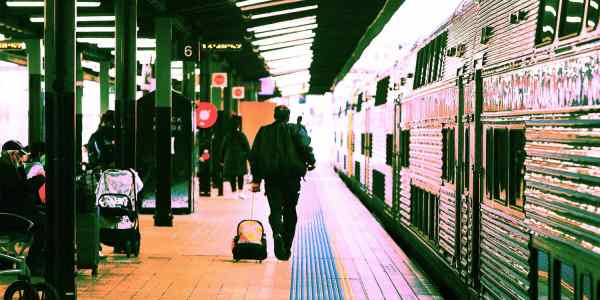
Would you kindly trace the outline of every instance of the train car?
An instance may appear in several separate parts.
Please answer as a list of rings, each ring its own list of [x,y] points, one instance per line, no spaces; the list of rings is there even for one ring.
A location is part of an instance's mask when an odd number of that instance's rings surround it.
[[[409,54],[399,58],[395,68],[367,76],[371,83],[358,82],[352,89],[356,99],[339,125],[346,125],[349,141],[355,135],[361,151],[339,148],[340,154],[346,150],[349,161],[345,170],[336,167],[350,181],[364,188],[367,204],[385,203],[384,209],[375,210],[392,233],[421,259],[426,268],[456,297],[494,299],[600,299],[600,196],[600,121],[600,2],[596,0],[515,0],[469,1],[462,3],[450,19],[427,38],[419,42]],[[376,85],[375,101],[364,101],[364,92]],[[383,90],[394,91],[383,100],[379,98]]]

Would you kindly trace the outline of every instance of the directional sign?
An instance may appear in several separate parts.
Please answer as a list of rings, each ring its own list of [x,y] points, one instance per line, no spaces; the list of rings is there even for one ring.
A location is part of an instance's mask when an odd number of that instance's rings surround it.
[[[243,46],[241,42],[204,42],[200,44],[202,50],[207,50],[219,52],[237,52],[241,51]]]
[[[235,86],[237,87],[232,87],[232,98],[235,99],[244,99],[245,95],[245,88],[242,86]]]
[[[211,84],[212,87],[219,87],[223,88],[227,87],[228,82],[227,81],[227,73],[212,73],[212,77]]]
[[[0,41],[0,51],[3,50],[24,50],[26,47],[24,42],[6,41]]]
[[[196,128],[210,128],[216,123],[218,114],[216,106],[208,102],[204,102],[196,101],[196,108],[195,112],[196,122]]]

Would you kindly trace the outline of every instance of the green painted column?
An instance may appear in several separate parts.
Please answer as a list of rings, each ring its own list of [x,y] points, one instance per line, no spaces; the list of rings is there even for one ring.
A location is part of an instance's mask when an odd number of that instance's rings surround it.
[[[116,95],[115,99],[117,143],[116,148],[117,165],[122,169],[135,168],[136,158],[136,128],[137,124],[136,91],[137,63],[136,57],[137,21],[137,0],[115,1],[116,29]]]
[[[99,73],[100,81],[100,111],[103,115],[109,108],[109,103],[110,81],[109,73],[110,65],[109,61],[104,62],[100,62],[100,75]]]
[[[229,128],[226,126],[228,126],[229,120],[232,114],[232,81],[233,83],[232,76],[232,72],[228,70],[227,74],[228,80],[227,85],[224,89],[223,94],[223,109],[224,113],[223,113],[225,121],[225,128]]]
[[[76,163],[79,164],[82,160],[82,139],[83,123],[82,125],[83,113],[82,103],[83,95],[83,91],[84,73],[82,65],[82,53],[77,50],[76,57],[76,120],[76,136],[75,143]]]
[[[231,96],[230,94],[231,100],[231,113],[234,114],[238,114],[239,110],[239,104],[238,106],[240,100],[236,99],[233,98],[232,89],[230,89]],[[239,81],[235,72],[232,72],[231,75],[231,88],[232,88],[239,85],[240,81]]]
[[[195,99],[195,75],[196,63],[192,61],[184,61],[183,66],[183,77],[184,75],[183,82],[183,95],[192,101],[196,100]]]
[[[202,51],[200,58],[200,101],[205,102],[211,102],[211,57],[211,53],[206,51]]]
[[[161,174],[160,179],[156,181],[156,207],[154,217],[154,226],[173,226],[173,220],[171,204],[171,176],[172,172],[171,159],[171,126],[172,104],[172,87],[171,66],[172,52],[171,48],[172,42],[172,21],[170,17],[157,17],[155,21],[156,39],[156,90],[155,97],[156,140],[155,138],[156,148],[157,174]]]
[[[45,45],[46,125],[46,149],[47,153],[46,166],[47,221],[46,234],[47,238],[46,251],[46,280],[56,288],[59,294],[59,299],[76,299],[75,275],[75,225],[74,221],[75,213],[75,139],[76,118],[75,75],[75,17],[76,13],[75,0],[45,0]]]
[[[44,107],[43,98],[41,94],[41,82],[42,78],[41,73],[41,41],[38,39],[26,40],[28,65],[29,81],[29,121],[28,125],[29,139],[29,144],[44,141],[43,120]]]

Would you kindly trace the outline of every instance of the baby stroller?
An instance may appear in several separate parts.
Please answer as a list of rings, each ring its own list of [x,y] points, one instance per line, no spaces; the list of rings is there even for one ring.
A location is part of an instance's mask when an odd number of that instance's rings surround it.
[[[110,169],[103,172],[98,183],[96,194],[97,202],[100,212],[100,240],[103,244],[114,247],[117,249],[124,249],[127,257],[139,255],[141,238],[138,219],[137,202],[138,191],[144,187],[137,173],[131,169],[127,170],[122,170]]]
[[[31,274],[26,262],[27,253],[33,242],[33,231],[34,223],[28,219],[18,215],[9,213],[0,213],[0,262],[12,266],[7,269],[0,269],[0,275],[16,276],[18,280],[10,284],[4,293],[4,299],[16,299],[27,300],[46,299],[50,300],[59,299],[57,291],[49,284],[45,282],[40,282],[33,284],[31,280]]]

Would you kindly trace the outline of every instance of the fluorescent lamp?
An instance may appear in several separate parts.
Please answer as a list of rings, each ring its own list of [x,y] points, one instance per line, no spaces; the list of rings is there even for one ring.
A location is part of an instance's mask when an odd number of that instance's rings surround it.
[[[310,56],[310,58],[302,57],[298,57],[300,58],[293,58],[276,61],[274,61],[267,63],[267,66],[272,69],[277,68],[279,68],[289,66],[295,66],[307,64],[309,65],[311,64],[313,60]]]
[[[253,41],[252,44],[256,46],[262,46],[288,42],[298,40],[311,38],[315,38],[315,33],[311,31],[301,31],[303,32],[289,33],[291,34],[282,35],[274,37],[262,39]]]
[[[276,30],[286,28],[294,27],[316,23],[316,16],[311,16],[295,19],[284,21],[248,28],[247,31],[252,32],[262,32]]]
[[[239,1],[234,4],[238,7],[243,7],[251,5],[254,5],[271,1],[274,1],[272,0],[247,0],[243,1]]]
[[[112,22],[116,21],[116,17],[114,16],[80,16],[76,17],[76,22]],[[30,17],[30,22],[37,23],[43,23],[44,21],[44,17]]]
[[[114,27],[77,27],[76,30],[76,32],[115,32],[116,28]]]
[[[44,1],[7,1],[6,4],[7,7],[44,7]],[[98,7],[102,4],[101,3],[96,1],[88,1],[82,2],[84,1],[80,2],[77,2],[76,5],[78,7]]]
[[[96,44],[100,48],[115,48],[116,40],[113,38],[77,38],[77,42],[84,43]],[[154,39],[138,38],[136,44],[137,48],[156,48],[156,42]]]
[[[271,7],[285,4],[289,4],[303,1],[305,0],[279,0],[277,1],[273,1],[265,3],[262,3],[240,7],[241,11],[246,11]]]
[[[262,14],[252,15],[251,18],[252,20],[271,17],[287,14],[300,12],[304,11],[313,10],[318,8],[318,5],[312,5],[310,6],[300,7],[291,9],[276,11]]]
[[[310,39],[306,39],[293,41],[282,43],[281,43],[270,45],[261,46],[257,49],[260,51],[266,51],[275,49],[284,48],[303,45],[310,44],[314,43],[314,38],[308,38]]]
[[[264,60],[273,60],[292,57],[297,56],[303,55],[312,54],[311,45],[301,45],[303,46],[298,46],[281,49],[274,50],[262,52],[259,54],[266,59]]]
[[[264,32],[260,33],[256,33],[255,36],[257,39],[280,35],[309,30],[313,30],[317,28],[317,24],[309,24],[311,25],[307,25],[291,28],[282,29]]]
[[[294,73],[273,77],[271,78],[275,81],[282,80],[286,80],[294,78],[302,77],[302,78],[306,77],[310,78],[310,72],[307,70]]]

